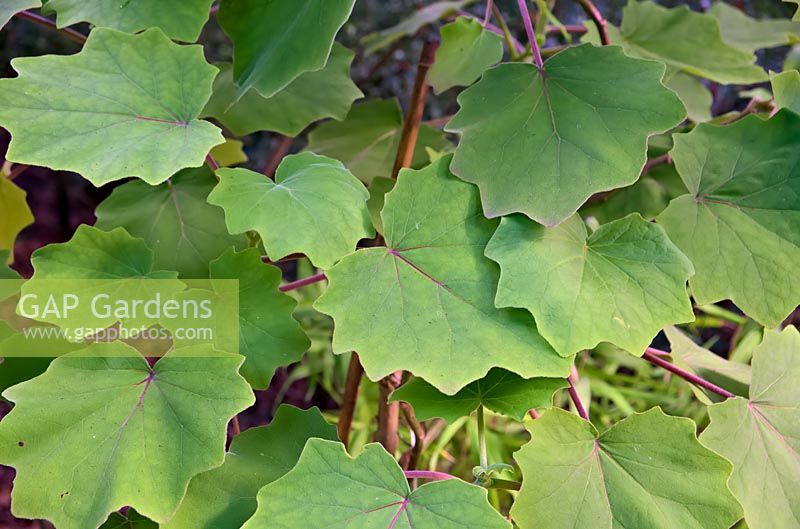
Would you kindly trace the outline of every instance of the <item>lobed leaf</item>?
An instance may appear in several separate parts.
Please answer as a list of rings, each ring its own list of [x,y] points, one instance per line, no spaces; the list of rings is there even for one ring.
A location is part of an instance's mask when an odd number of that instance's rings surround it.
[[[219,206],[224,210],[228,229],[231,233],[244,233],[251,230],[258,232],[270,258],[275,261],[293,253],[303,253],[318,267],[328,269],[344,256],[354,251],[358,240],[374,237],[375,233],[372,227],[366,202],[370,195],[364,185],[336,160],[307,152],[285,157],[277,169],[274,182],[261,174],[245,169],[219,169],[217,173],[220,181],[208,197],[208,203]]]
[[[154,28],[137,35],[130,35],[99,27],[92,31],[82,51],[76,55],[15,58],[11,62],[19,77],[0,80],[0,124],[13,134],[7,157],[11,161],[79,173],[97,186],[134,175],[153,185],[161,183],[183,168],[201,166],[210,148],[224,141],[220,132],[213,124],[196,119],[210,95],[216,69],[206,63],[200,46],[180,46],[172,42],[158,29]]]
[[[502,37],[483,28],[480,22],[474,19],[465,17],[458,17],[455,21],[445,25],[441,30],[441,44],[436,53],[434,62],[428,74],[428,81],[437,94],[456,86],[468,86],[475,82],[487,68],[501,61],[503,56],[503,41]]]
[[[796,381],[800,375],[800,334],[795,327],[787,327],[781,332],[766,331],[763,342],[754,351],[749,399],[739,397],[708,407],[711,423],[700,437],[701,442],[732,462],[734,470],[728,484],[744,508],[745,519],[750,529],[763,529],[781,527],[795,527],[800,516],[800,489],[796,486],[800,481],[800,401]]]
[[[568,373],[572,358],[561,358],[539,334],[531,317],[519,309],[495,309],[493,295],[498,280],[497,267],[482,254],[498,222],[481,215],[477,189],[454,178],[448,169],[452,156],[444,156],[423,170],[402,170],[393,190],[387,194],[382,215],[387,246],[360,250],[344,258],[327,272],[329,287],[314,306],[334,318],[333,349],[338,354],[356,350],[369,378],[377,380],[397,370],[407,370],[424,379],[446,394],[452,395],[469,383],[482,377],[493,367],[500,367],[527,378],[540,376],[563,377]]]
[[[60,529],[83,529],[99,527],[109,514],[127,505],[156,522],[165,522],[178,507],[192,476],[220,465],[223,461],[227,421],[255,401],[252,392],[237,372],[243,358],[236,355],[201,358],[196,351],[174,350],[152,367],[129,346],[115,342],[91,345],[86,349],[54,360],[43,375],[6,390],[2,395],[16,405],[0,424],[0,463],[14,467],[17,471],[12,497],[12,511],[16,517],[49,519]]]
[[[286,475],[262,488],[258,495],[258,508],[254,516],[243,525],[241,529],[254,529],[265,527],[284,529],[303,527],[307,529],[324,529],[332,527],[357,527],[361,529],[461,529],[465,527],[476,529],[510,529],[510,524],[488,504],[486,490],[456,479],[425,484],[412,491],[395,459],[379,444],[368,444],[357,458],[349,457],[341,443],[318,439],[309,439],[296,466]],[[298,508],[298,498],[314,499],[302,503],[302,508]]]
[[[546,228],[518,215],[505,218],[487,246],[485,254],[500,265],[501,273],[496,300],[497,307],[521,307],[531,312],[543,337],[564,357],[595,346],[601,342],[610,342],[635,355],[641,355],[664,325],[694,321],[694,316],[685,283],[693,273],[692,264],[668,238],[663,229],[634,213],[624,218],[604,225],[589,235],[580,216],[574,216],[555,228]]]
[[[462,93],[458,98],[461,108],[446,128],[462,136],[452,164],[453,174],[480,187],[484,213],[491,218],[518,211],[545,225],[556,225],[569,217],[594,193],[632,184],[637,180],[646,160],[647,137],[677,125],[686,116],[679,99],[661,84],[664,71],[662,64],[627,57],[620,48],[583,45],[562,51],[546,62],[542,73],[534,65],[506,63],[487,71],[479,82]]]
[[[510,514],[521,529],[560,529],[566,527],[605,529],[628,527],[639,529],[729,529],[741,516],[741,509],[725,485],[731,471],[729,463],[701,445],[697,440],[694,422],[686,418],[668,417],[657,407],[647,412],[630,416],[601,435],[589,422],[560,409],[545,411],[540,418],[527,424],[533,439],[515,455],[523,474],[523,485]]]
[[[33,215],[26,201],[26,192],[17,186],[3,175],[0,175],[0,249],[12,250],[17,236],[24,228],[33,223],[34,219]],[[0,260],[3,265],[7,260]]]
[[[769,327],[778,325],[800,302],[800,283],[793,280],[793,269],[800,256],[800,154],[796,147],[796,139],[800,133],[800,117],[784,109],[767,121],[752,115],[724,127],[701,124],[690,133],[674,135],[675,146],[671,153],[677,169],[690,192],[674,200],[657,218],[671,239],[693,262],[696,273],[689,281],[696,303],[704,305],[728,298],[755,320]]]

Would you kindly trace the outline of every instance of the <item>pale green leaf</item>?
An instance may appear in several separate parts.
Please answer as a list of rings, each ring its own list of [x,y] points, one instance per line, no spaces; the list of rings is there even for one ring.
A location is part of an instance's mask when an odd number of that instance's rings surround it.
[[[229,248],[241,249],[247,247],[247,237],[229,235],[224,226],[224,215],[222,210],[207,203],[206,199],[214,186],[215,180],[210,170],[205,167],[181,171],[162,184],[154,186],[135,180],[116,188],[110,196],[97,207],[97,228],[104,230],[122,227],[133,236],[142,238],[155,255],[154,268],[177,271],[181,277],[190,279],[208,277],[208,264]]]
[[[369,185],[369,190],[370,196],[367,202],[367,205],[373,225],[378,233],[383,234],[383,224],[381,216],[381,212],[384,206],[386,194],[393,189],[396,181],[394,179],[386,177],[375,177]]]
[[[327,423],[316,408],[304,411],[290,406],[281,405],[269,426],[249,429],[234,437],[222,466],[193,478],[178,511],[170,521],[161,525],[161,529],[239,529],[245,521],[253,515],[257,507],[256,496],[259,489],[281,477],[294,467],[308,439],[313,438],[336,440],[336,429]]]
[[[211,149],[210,154],[221,167],[227,167],[237,165],[248,161],[248,158],[243,149],[244,145],[242,141],[233,139],[226,139],[226,142]]]
[[[232,306],[228,308],[239,315],[239,351],[246,359],[241,372],[255,389],[266,389],[276,369],[298,361],[309,346],[309,341],[298,323],[291,315],[297,304],[294,299],[278,290],[281,279],[281,269],[261,262],[260,252],[256,248],[237,253],[229,251],[209,265],[212,279],[235,279],[239,280],[238,306]],[[231,304],[233,298],[222,293],[220,301]],[[224,333],[215,334],[215,339],[225,343]]]
[[[670,356],[676,365],[739,395],[746,395],[751,379],[751,369],[749,365],[738,362],[728,360],[698,345],[690,338],[677,328],[671,326],[665,328],[664,331],[671,345]],[[700,400],[707,404],[720,399],[719,395],[703,389],[693,384],[688,385]]]
[[[160,184],[182,168],[201,166],[210,148],[225,141],[218,128],[207,122],[196,119],[211,93],[211,85],[217,69],[205,63],[201,46],[180,46],[172,42],[158,29],[150,29],[138,35],[129,35],[100,27],[92,31],[82,51],[77,55],[15,58],[11,62],[19,77],[0,80],[0,124],[11,132],[12,139],[7,158],[15,162],[77,172],[97,186],[127,177],[136,176],[151,184]]]
[[[796,70],[789,70],[778,74],[772,73],[770,76],[774,98],[775,105],[779,108],[787,108],[796,113],[800,113],[800,71]]]
[[[330,122],[321,124],[310,133],[307,150],[339,160],[357,177],[367,183],[377,176],[389,177],[391,173],[399,144],[403,125],[403,114],[396,99],[372,100],[352,107],[344,122]],[[423,124],[420,129],[412,163],[412,168],[420,168],[428,164],[429,158],[426,151],[427,146],[437,150],[444,150],[450,148],[451,144],[441,132]]]
[[[353,527],[363,529],[510,529],[510,524],[488,504],[486,490],[456,479],[427,483],[412,491],[400,467],[381,445],[369,443],[355,459],[349,456],[341,443],[310,438],[297,464],[288,474],[262,488],[258,495],[258,508],[255,514],[241,529],[259,529],[266,527],[273,529],[320,529]]]
[[[54,360],[43,375],[6,390],[3,395],[16,405],[0,424],[0,463],[17,469],[12,496],[12,512],[16,517],[49,519],[60,529],[84,529],[98,527],[110,513],[128,505],[154,521],[165,522],[178,507],[191,477],[223,463],[227,421],[254,402],[252,391],[237,372],[243,358],[237,355],[200,358],[197,351],[175,350],[157,362],[153,368],[129,346],[118,342],[96,345]]]
[[[14,243],[20,231],[35,220],[26,200],[26,192],[7,179],[4,175],[0,174],[0,249],[5,249],[9,250],[13,249]],[[0,260],[3,265],[7,260]]]
[[[303,73],[284,88],[269,98],[262,97],[258,92],[252,90],[243,95],[237,102],[237,90],[230,65],[221,65],[221,71],[214,84],[214,92],[203,112],[203,117],[214,117],[236,136],[243,136],[258,131],[273,131],[292,137],[299,135],[308,125],[325,118],[333,118],[341,121],[346,117],[354,101],[364,96],[350,78],[350,66],[354,56],[353,52],[336,43],[324,68],[315,71]]]
[[[671,154],[679,172],[690,193],[674,200],[657,219],[673,241],[693,262],[697,274],[689,281],[696,303],[703,305],[729,298],[750,317],[767,326],[777,326],[800,302],[800,282],[793,280],[793,271],[800,258],[800,156],[796,141],[800,133],[800,117],[784,109],[767,121],[753,115],[726,126],[701,124],[690,133],[674,135],[675,146]]]
[[[540,418],[527,424],[533,439],[514,455],[523,473],[523,485],[510,514],[521,529],[561,529],[565,528],[618,529],[729,529],[741,516],[741,509],[725,485],[732,470],[729,463],[701,445],[697,440],[694,422],[685,418],[669,417],[657,408],[644,413],[632,415],[600,435],[590,423],[560,409],[545,411]]]
[[[525,379],[515,374],[502,369],[494,368],[482,379],[471,383],[452,396],[445,395],[420,378],[413,378],[402,386],[391,395],[390,401],[404,401],[411,404],[418,419],[423,420],[439,417],[452,423],[462,416],[468,416],[481,405],[493,411],[522,421],[532,408],[551,407],[554,391],[568,387],[565,379],[547,378],[539,378]]]
[[[217,19],[234,44],[233,80],[238,88],[237,99],[253,88],[265,97],[273,96],[303,73],[322,69],[328,60],[335,36],[350,16],[355,0],[227,0],[221,3]]]
[[[10,250],[4,250],[0,249],[0,280],[16,279],[20,278],[18,274],[6,265],[10,260],[14,256]],[[0,301],[6,297],[3,294],[4,290],[0,290]]]
[[[541,335],[560,353],[566,356],[594,347],[601,342],[609,342],[639,356],[664,325],[694,321],[694,316],[685,283],[693,271],[692,264],[668,238],[661,227],[646,221],[636,213],[624,218],[604,225],[590,235],[580,216],[574,216],[555,228],[546,228],[520,215],[504,218],[486,249],[486,256],[500,264],[501,273],[496,300],[497,307],[525,307],[534,315]]]
[[[48,10],[56,12],[58,26],[63,27],[82,22],[88,22],[99,27],[106,27],[130,33],[135,33],[153,27],[159,27],[168,37],[178,40],[192,42],[197,40],[204,25],[209,17],[209,11],[214,0],[174,0],[167,2],[160,0],[48,0]]]
[[[435,60],[428,74],[428,81],[434,89],[437,94],[456,86],[467,86],[476,81],[487,68],[501,61],[503,56],[503,41],[502,37],[483,28],[480,22],[474,19],[465,17],[459,17],[453,22],[441,27],[441,46],[436,50]]]
[[[50,295],[74,294],[88,300],[99,294],[113,293],[115,299],[130,300],[138,298],[151,299],[157,294],[173,293],[183,289],[184,285],[175,279],[177,274],[171,271],[156,270],[154,266],[154,255],[142,239],[132,237],[121,227],[107,232],[85,225],[80,225],[69,242],[48,245],[35,251],[31,259],[34,270],[33,277],[22,286],[22,295],[37,296],[31,299],[41,306],[45,304]],[[36,320],[51,323],[67,329],[82,328],[105,328],[119,321],[132,326],[150,326],[155,320],[142,314],[120,319],[112,313],[106,314],[92,309],[90,303],[84,303],[68,313],[50,313],[38,316]],[[100,282],[79,280],[105,280]],[[151,281],[155,279],[174,281]],[[29,313],[33,308],[25,308]]]
[[[800,23],[794,22],[788,19],[755,19],[748,16],[740,10],[722,1],[716,1],[707,13],[717,19],[719,23],[723,38],[726,42],[738,48],[749,51],[787,45],[797,40],[797,36],[800,36]]]
[[[369,194],[364,185],[336,160],[307,152],[285,157],[278,167],[274,181],[261,174],[245,169],[221,169],[217,171],[220,181],[208,197],[208,202],[224,209],[228,230],[232,233],[242,233],[252,230],[258,232],[270,259],[276,261],[293,253],[304,253],[316,267],[329,268],[344,256],[354,251],[358,241],[375,235],[366,205]]]
[[[685,5],[669,9],[650,1],[631,0],[623,11],[622,26],[618,29],[609,27],[613,43],[621,45],[629,55],[657,60],[677,69],[723,84],[746,84],[766,81],[766,72],[754,63],[756,57],[750,52],[741,50],[725,42],[718,22],[713,16],[692,11]]]
[[[480,187],[484,212],[489,218],[520,211],[540,223],[555,225],[569,217],[594,193],[628,185],[636,181],[646,160],[647,137],[668,130],[683,119],[685,112],[679,99],[660,83],[665,68],[657,63],[626,57],[619,47],[597,47],[586,44],[560,52],[545,63],[543,77],[532,64],[503,64],[487,71],[479,82],[459,95],[460,110],[446,128],[462,135],[451,169],[457,176]]]
[[[389,46],[401,38],[414,35],[425,26],[452,15],[476,0],[450,0],[434,2],[415,10],[412,15],[404,19],[396,25],[365,36],[361,41],[365,46],[365,52],[370,54]]]
[[[800,436],[800,397],[797,381],[800,376],[800,334],[795,327],[788,327],[781,332],[766,331],[762,344],[754,351],[749,399],[736,398],[711,406],[709,412],[711,423],[701,436],[702,443],[732,461],[734,470],[728,485],[743,506],[747,523],[751,529],[796,528],[800,519]]]
[[[711,108],[713,101],[713,96],[709,90],[699,78],[681,71],[669,69],[663,83],[676,93],[683,103],[687,111],[689,119],[697,123],[708,121],[712,119]]]
[[[15,14],[21,11],[42,6],[41,0],[0,0],[0,29],[2,29]]]
[[[397,370],[408,370],[450,396],[469,383],[482,377],[493,367],[501,367],[527,378],[539,376],[562,377],[568,373],[572,359],[560,357],[537,332],[534,320],[523,310],[494,308],[494,292],[498,277],[497,266],[483,256],[483,251],[498,223],[481,215],[477,189],[456,179],[447,169],[452,156],[445,156],[421,171],[402,170],[394,189],[387,194],[382,216],[387,247],[363,249],[344,258],[328,272],[329,288],[316,302],[316,308],[334,318],[333,349],[338,354],[356,350],[369,378],[377,380]]]

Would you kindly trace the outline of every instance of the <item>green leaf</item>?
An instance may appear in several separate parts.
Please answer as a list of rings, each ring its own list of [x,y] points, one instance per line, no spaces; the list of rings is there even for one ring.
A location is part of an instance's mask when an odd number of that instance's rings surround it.
[[[0,174],[0,249],[12,250],[17,236],[22,229],[33,223],[34,219],[33,215],[26,201],[26,192],[7,179],[4,175]],[[3,265],[7,260],[0,260]]]
[[[118,512],[112,513],[100,529],[158,529],[158,524],[143,516],[133,509],[129,509],[124,515]]]
[[[790,70],[777,74],[771,74],[770,79],[774,96],[775,105],[779,108],[787,108],[796,113],[800,113],[800,71],[796,70]]]
[[[220,74],[215,81],[213,94],[201,115],[215,118],[236,136],[243,136],[258,131],[273,131],[292,137],[298,136],[308,125],[325,118],[333,118],[340,121],[346,117],[354,101],[364,96],[351,79],[349,70],[355,53],[335,43],[325,68],[315,71],[303,73],[284,88],[271,97],[265,98],[254,90],[248,91],[237,101],[237,88],[234,83],[231,65],[222,65]]]
[[[670,9],[649,1],[631,0],[623,11],[623,20],[620,29],[609,27],[613,42],[622,46],[628,55],[657,60],[677,69],[723,84],[748,84],[766,81],[765,71],[754,63],[755,55],[725,43],[717,20],[711,15],[694,12],[684,5]]]
[[[700,123],[691,133],[675,135],[672,155],[675,165],[690,193],[675,199],[657,219],[673,241],[693,262],[697,274],[689,281],[696,302],[702,306],[724,299],[730,299],[748,315],[768,327],[777,326],[800,302],[800,283],[791,279],[791,271],[800,258],[800,154],[795,141],[800,133],[800,117],[784,109],[767,121],[753,115],[723,127]]]
[[[371,54],[393,44],[399,39],[416,34],[420,29],[427,25],[454,14],[476,0],[454,0],[452,1],[439,1],[415,10],[412,15],[393,26],[377,32],[364,36],[361,43],[365,46],[365,53]]]
[[[328,272],[329,288],[316,302],[316,308],[334,318],[333,351],[338,354],[356,350],[369,378],[377,380],[397,370],[407,370],[426,380],[442,392],[452,395],[469,383],[483,377],[493,367],[501,367],[527,378],[539,376],[562,377],[568,373],[572,359],[560,357],[537,332],[533,319],[523,310],[494,308],[494,291],[498,278],[497,266],[482,255],[485,247],[498,222],[482,217],[477,189],[454,178],[447,169],[452,156],[445,156],[421,171],[402,170],[394,189],[386,195],[386,203],[382,213],[387,247],[363,249],[344,258]]]
[[[503,56],[503,41],[502,37],[483,28],[480,22],[474,19],[465,17],[458,17],[455,21],[443,26],[441,30],[441,44],[436,53],[434,62],[428,74],[428,81],[433,87],[436,94],[456,86],[467,86],[476,81],[487,68],[501,61]]]
[[[17,470],[12,497],[12,512],[16,517],[49,519],[60,529],[84,529],[98,527],[110,513],[128,504],[152,520],[165,522],[178,507],[191,477],[223,463],[227,421],[254,402],[253,394],[237,372],[243,358],[237,355],[200,358],[200,351],[175,350],[157,362],[153,368],[129,346],[118,342],[96,345],[54,360],[43,375],[4,391],[3,396],[16,404],[0,424],[0,462]]]
[[[501,272],[496,301],[498,307],[524,307],[533,314],[542,335],[558,352],[566,356],[594,347],[601,342],[609,342],[639,357],[664,325],[694,321],[694,316],[685,283],[693,271],[692,264],[668,238],[662,228],[643,219],[636,213],[622,219],[604,225],[590,235],[579,215],[574,216],[555,228],[546,228],[519,215],[504,218],[486,249],[486,256],[500,264]]]
[[[369,185],[369,189],[370,196],[367,202],[367,206],[373,225],[378,233],[383,234],[383,224],[381,216],[381,212],[384,206],[386,194],[393,189],[396,181],[394,179],[386,177],[375,177]]]
[[[657,407],[645,413],[632,415],[600,435],[590,423],[560,409],[547,410],[540,418],[527,424],[533,439],[514,456],[523,473],[523,486],[511,511],[512,517],[522,529],[561,529],[567,527],[601,529],[623,528],[648,529],[729,529],[741,516],[741,509],[725,485],[731,471],[729,463],[701,445],[697,440],[694,422],[686,418],[668,417]]]
[[[748,16],[738,9],[722,1],[716,1],[708,11],[708,14],[717,19],[719,23],[723,39],[728,43],[738,48],[752,52],[759,49],[787,45],[797,40],[797,36],[800,36],[800,24],[787,19],[755,19]]]
[[[182,41],[193,42],[197,40],[202,29],[209,17],[209,11],[214,0],[174,0],[168,3],[161,0],[130,0],[126,1],[92,0],[48,0],[48,9],[57,13],[57,22],[59,27],[69,26],[80,22],[88,22],[95,26],[106,27],[129,33],[135,33],[153,27],[159,27],[168,37]]]
[[[253,0],[227,0],[221,4],[217,19],[224,30],[234,43],[234,56],[233,79],[238,88],[237,99],[253,88],[265,97],[271,97],[304,73],[322,69],[328,60],[335,36],[350,16],[355,0],[279,0],[273,1]]]
[[[0,0],[0,28],[1,30],[15,14],[21,11],[42,6],[41,0]]]
[[[248,161],[248,158],[243,149],[244,145],[242,141],[233,139],[226,139],[226,142],[211,149],[210,154],[221,167],[227,167],[237,165]]]
[[[97,228],[104,230],[122,227],[133,236],[142,238],[154,254],[154,266],[160,269],[177,271],[184,278],[208,278],[208,263],[229,248],[243,249],[247,247],[247,237],[229,235],[224,226],[224,215],[222,210],[207,203],[206,198],[214,187],[215,179],[207,167],[181,171],[159,186],[150,186],[144,182],[135,180],[116,188],[110,196],[97,207]]]
[[[701,436],[701,442],[722,455],[732,462],[734,470],[728,484],[743,506],[747,523],[751,529],[768,529],[780,527],[796,527],[800,516],[800,450],[800,396],[796,382],[800,376],[800,334],[795,327],[787,327],[781,332],[766,331],[763,343],[754,351],[752,380],[749,399],[735,398],[709,407],[711,423]]]
[[[423,420],[439,417],[451,423],[464,416],[468,416],[481,405],[493,411],[522,421],[532,408],[551,407],[554,391],[568,387],[564,379],[544,378],[525,379],[502,369],[494,368],[482,379],[471,383],[452,396],[445,395],[420,378],[413,378],[391,394],[390,401],[405,401],[412,405],[418,419]]]
[[[258,494],[258,508],[255,514],[241,529],[259,529],[263,527],[274,529],[324,529],[336,527],[357,527],[361,529],[461,529],[465,527],[487,529],[510,529],[511,525],[488,504],[486,490],[456,479],[427,483],[412,491],[400,467],[380,444],[368,444],[357,458],[349,457],[341,443],[318,439],[309,439],[296,466],[282,478],[265,486]]]
[[[0,124],[11,132],[12,140],[7,157],[14,162],[78,172],[97,186],[131,176],[137,176],[151,184],[160,184],[182,168],[199,167],[212,147],[224,141],[218,128],[207,122],[196,119],[211,93],[211,85],[217,69],[205,63],[201,46],[180,46],[172,42],[158,29],[151,29],[137,35],[129,35],[108,29],[99,28],[92,31],[82,51],[76,55],[15,58],[11,62],[20,77],[0,80]]]
[[[239,311],[239,352],[247,358],[240,371],[255,389],[266,389],[277,367],[288,365],[299,360],[309,346],[309,341],[292,314],[296,306],[296,300],[278,290],[282,275],[278,268],[262,263],[258,249],[250,249],[239,253],[229,251],[210,264],[210,276],[215,279],[239,279],[238,307],[231,307],[230,311]],[[232,297],[222,295],[222,301],[230,301]]]
[[[683,103],[687,111],[689,119],[697,123],[709,121],[712,117],[711,112],[711,108],[713,101],[713,96],[709,90],[700,79],[692,75],[676,70],[669,69],[663,83],[676,93]]]
[[[85,225],[80,225],[69,242],[48,245],[35,251],[31,259],[34,270],[33,277],[22,286],[22,295],[36,295],[34,299],[44,305],[50,295],[73,294],[79,288],[81,297],[92,298],[98,294],[114,293],[115,299],[131,300],[136,298],[149,299],[158,293],[177,292],[183,289],[184,285],[175,279],[178,275],[174,272],[154,269],[154,255],[142,239],[133,238],[121,227],[107,232]],[[150,326],[156,321],[143,315],[122,320],[113,314],[107,315],[94,312],[87,302],[67,314],[53,313],[40,315],[36,320],[51,323],[64,328],[105,328],[120,320],[131,326]],[[105,280],[100,283],[79,280],[97,280]],[[174,280],[152,282],[153,279]]]
[[[315,408],[306,411],[282,404],[269,426],[249,429],[234,437],[222,466],[193,478],[178,511],[170,521],[161,525],[161,529],[238,529],[257,509],[256,495],[261,488],[286,474],[295,466],[308,439],[317,438],[336,440],[336,429],[325,421],[321,413]]]
[[[221,169],[217,171],[220,181],[208,197],[208,202],[224,209],[228,230],[232,233],[242,233],[252,230],[257,231],[271,260],[276,261],[293,253],[304,253],[315,266],[327,269],[344,256],[354,251],[358,240],[375,236],[366,205],[369,194],[364,185],[336,160],[308,152],[285,157],[278,167],[274,181],[261,174],[245,169]]]
[[[678,329],[670,326],[663,329],[671,345],[670,356],[676,365],[737,394],[746,395],[751,379],[751,369],[749,365],[738,362],[728,360],[700,346]],[[721,398],[719,395],[703,389],[690,383],[689,386],[698,398],[708,405]]]
[[[19,275],[13,270],[6,265],[10,260],[13,256],[11,250],[0,250],[0,280],[13,279],[18,279]],[[0,300],[5,299],[4,290],[0,288]]]
[[[321,124],[310,133],[307,150],[339,160],[357,177],[363,181],[370,182],[376,176],[390,176],[393,166],[403,127],[403,114],[396,99],[377,100],[373,99],[354,106],[343,122],[329,122]],[[429,158],[426,152],[427,146],[437,150],[444,150],[451,147],[450,143],[440,131],[423,125],[420,129],[412,164],[412,168],[420,168],[428,164]]]
[[[626,57],[620,48],[582,45],[559,53],[544,64],[544,80],[534,65],[506,63],[487,71],[479,82],[459,95],[460,109],[446,129],[462,135],[451,169],[458,177],[479,186],[485,214],[491,218],[520,211],[540,223],[555,225],[572,215],[593,193],[631,184],[637,180],[646,160],[647,137],[667,130],[681,121],[685,114],[679,99],[662,85],[663,65]]]

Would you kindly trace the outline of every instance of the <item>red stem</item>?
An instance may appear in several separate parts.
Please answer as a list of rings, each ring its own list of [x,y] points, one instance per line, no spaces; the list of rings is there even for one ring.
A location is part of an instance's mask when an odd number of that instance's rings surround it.
[[[282,285],[278,288],[281,292],[285,292],[298,289],[308,285],[316,283],[327,279],[325,273],[319,273],[314,275]]]
[[[86,43],[87,38],[86,36],[70,28],[58,28],[54,21],[41,15],[27,11],[20,11],[13,16],[30,21],[38,25],[58,31],[71,40],[80,44]]]
[[[491,19],[492,14],[493,0],[487,0],[485,14],[483,22],[483,26],[486,27],[489,23]]]
[[[352,352],[346,379],[344,396],[337,426],[337,431],[340,441],[346,446],[348,446],[354,412],[358,398],[358,393],[360,384],[364,371],[356,352]]]
[[[281,135],[274,150],[273,150],[262,171],[262,174],[271,177],[273,177],[278,167],[285,156],[287,155],[291,148],[295,138],[283,135]]]
[[[589,417],[587,412],[579,396],[571,378],[567,378],[569,385],[568,391],[571,398],[580,416],[584,419],[588,421]]]
[[[527,7],[526,0],[518,0],[518,5],[525,27],[529,42],[530,42],[533,55],[534,63],[540,71],[543,69],[543,61],[534,30],[533,24]]]
[[[726,398],[735,398],[734,394],[700,377],[682,369],[663,359],[660,355],[664,355],[669,353],[648,347],[642,357],[646,360],[694,384]]]
[[[218,163],[213,156],[209,153],[206,157],[206,162],[212,170],[213,171],[217,171],[220,167]]]
[[[586,13],[593,21],[598,31],[601,42],[604,45],[610,45],[610,39],[607,27],[607,22],[598,9],[591,0],[577,0]]]
[[[457,479],[456,477],[446,473],[442,472],[434,471],[412,470],[408,470],[403,472],[407,479],[422,479],[442,481],[442,480]]]

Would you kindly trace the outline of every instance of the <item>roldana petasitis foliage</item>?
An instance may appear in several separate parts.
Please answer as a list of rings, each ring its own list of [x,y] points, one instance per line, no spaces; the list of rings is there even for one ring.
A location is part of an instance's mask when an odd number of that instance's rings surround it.
[[[796,326],[800,301],[800,54],[800,17],[764,18],[786,7],[716,3],[698,9],[631,0],[624,7],[583,1],[428,0],[399,20],[392,2],[343,0],[0,0],[0,34],[7,56],[23,46],[28,57],[11,57],[0,83],[0,120],[9,146],[0,171],[0,462],[15,471],[9,517],[39,519],[64,529],[800,529],[800,335]],[[87,306],[26,316],[17,299],[56,304],[72,293],[191,304],[209,300],[215,310],[209,316],[97,313]],[[100,329],[169,330],[172,340],[99,340]],[[72,226],[91,212],[69,209],[75,196],[98,197],[95,225]],[[93,330],[90,340],[74,340],[76,330]]]

